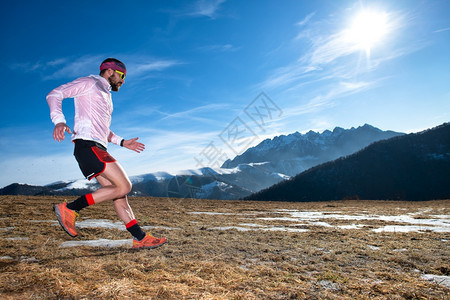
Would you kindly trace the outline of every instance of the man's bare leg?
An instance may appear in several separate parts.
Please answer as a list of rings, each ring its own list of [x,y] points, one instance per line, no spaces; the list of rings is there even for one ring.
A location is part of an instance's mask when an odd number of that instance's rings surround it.
[[[105,170],[101,174],[97,176],[97,179],[102,186],[101,188],[92,193],[95,203],[100,203],[104,201],[111,200],[119,199],[124,197],[131,191],[132,185],[125,172],[121,166],[118,162],[113,162],[109,163],[106,163]]]
[[[127,196],[125,194],[125,196],[115,199],[113,199],[113,204],[116,212],[119,218],[126,224],[135,219],[135,218],[134,214],[128,202]],[[112,183],[107,179],[105,177],[97,176],[97,181],[101,184],[103,189],[104,188],[111,189]],[[93,200],[97,202],[96,198]]]
[[[136,241],[141,241],[146,237],[146,233],[142,231],[136,220],[133,212],[128,202],[127,195],[131,189],[131,183],[122,167],[116,162],[111,163],[107,163],[103,172],[103,173],[96,177],[98,182],[103,186],[96,191],[92,193],[92,197],[95,203],[99,203],[108,200],[112,200],[116,212],[118,216],[124,223],[128,231],[132,234]]]

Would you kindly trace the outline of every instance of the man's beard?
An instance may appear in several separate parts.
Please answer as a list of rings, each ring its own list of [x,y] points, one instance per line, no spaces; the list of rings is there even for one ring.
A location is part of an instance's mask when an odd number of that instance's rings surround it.
[[[115,82],[114,81],[114,76],[110,76],[108,79],[109,82],[111,86],[112,91],[116,91],[115,92],[119,91],[119,90],[121,86],[119,83]]]

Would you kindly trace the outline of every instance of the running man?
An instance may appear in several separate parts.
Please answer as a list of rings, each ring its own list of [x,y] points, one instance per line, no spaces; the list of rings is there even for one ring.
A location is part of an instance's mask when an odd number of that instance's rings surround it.
[[[71,202],[54,205],[54,210],[61,227],[71,236],[76,238],[77,234],[75,226],[75,221],[82,209],[88,206],[105,201],[112,200],[117,214],[133,237],[133,248],[156,248],[167,242],[166,238],[156,238],[148,233],[144,233],[136,220],[127,198],[127,194],[131,191],[132,185],[121,165],[107,152],[108,141],[139,153],[145,149],[145,145],[137,141],[138,137],[125,140],[110,130],[111,116],[113,109],[111,90],[117,92],[123,84],[127,71],[125,65],[117,59],[107,58],[100,66],[100,75],[93,75],[79,78],[69,83],[60,86],[51,91],[46,98],[49,106],[51,119],[54,124],[53,138],[59,142],[65,139],[65,132],[72,134],[72,140],[75,146],[74,155],[84,176],[89,180],[95,177],[102,187],[92,193],[87,194]],[[62,101],[66,98],[74,98],[75,113],[73,134],[67,125],[62,109]]]

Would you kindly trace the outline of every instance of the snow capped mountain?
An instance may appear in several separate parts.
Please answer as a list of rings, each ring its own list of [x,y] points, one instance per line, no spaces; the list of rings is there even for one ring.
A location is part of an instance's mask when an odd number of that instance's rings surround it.
[[[219,168],[204,168],[180,171],[176,174],[170,174],[166,172],[158,172],[133,176],[130,179],[133,184],[131,195],[140,196],[223,199],[238,199],[259,191],[296,175],[310,168],[325,162],[349,155],[377,141],[403,134],[390,131],[383,131],[370,125],[366,124],[358,128],[344,129],[336,126],[332,131],[326,130],[321,133],[310,131],[304,134],[297,132],[287,135],[277,136],[271,139],[266,139],[256,146],[249,149],[232,160],[228,160]],[[6,187],[0,193],[29,190],[32,193],[68,195],[82,194],[90,190],[95,190],[99,186],[86,180],[79,180],[75,181],[54,183],[38,189],[23,185]]]
[[[262,162],[268,162],[274,167],[273,171],[292,176],[321,163],[351,154],[363,148],[376,141],[389,138],[400,135],[400,133],[389,131],[383,131],[370,125],[366,124],[357,128],[353,128],[346,130],[337,126],[333,131],[326,130],[321,133],[310,131],[305,134],[297,132],[286,136],[284,135],[265,140],[255,147],[250,148],[241,155],[236,157],[232,160],[227,160],[222,166],[222,168],[232,168],[240,164],[244,164]]]

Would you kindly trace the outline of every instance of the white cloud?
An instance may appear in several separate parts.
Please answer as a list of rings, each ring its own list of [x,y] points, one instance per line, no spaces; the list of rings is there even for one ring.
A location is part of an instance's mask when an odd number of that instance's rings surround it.
[[[303,26],[307,24],[312,18],[315,14],[315,12],[311,12],[313,13],[308,14],[305,18],[298,22],[296,25],[301,26]]]
[[[147,62],[139,63],[135,62],[129,63],[130,67],[128,72],[134,75],[135,76],[154,71],[161,71],[174,66],[182,64],[183,63],[176,60],[155,59],[151,59]]]
[[[288,118],[306,114],[315,113],[332,107],[336,105],[335,100],[340,98],[346,96],[360,92],[371,88],[375,86],[378,82],[367,82],[343,81],[336,84],[332,85],[328,92],[324,94],[320,94],[310,99],[307,103],[291,107],[285,109],[286,112],[285,117]]]
[[[448,31],[450,30],[450,27],[446,27],[448,28],[444,28],[433,31],[434,33],[438,33]]]
[[[66,78],[72,78],[77,77],[84,76],[88,74],[98,74],[100,63],[106,58],[102,55],[88,55],[73,59],[69,58],[62,58],[47,62],[45,64],[49,70],[51,74],[44,76],[43,80],[48,80]],[[58,70],[54,70],[55,67],[58,67]]]
[[[212,111],[222,110],[227,108],[228,106],[227,104],[223,104],[217,103],[215,104],[209,104],[197,107],[187,110],[175,113],[170,114],[166,113],[162,120],[174,118],[182,118],[186,120],[188,119],[191,120],[197,120],[202,119],[203,121],[203,119],[196,115],[200,113],[206,113],[208,114]],[[206,119],[210,121],[210,117]]]
[[[221,4],[225,2],[227,0],[198,0],[194,5],[192,8],[186,15],[195,17],[202,16],[208,17],[213,19],[217,17],[217,12],[219,9]]]
[[[203,51],[207,51],[224,52],[234,52],[239,50],[240,48],[241,47],[236,47],[231,44],[226,44],[222,45],[211,45],[200,47],[199,46],[198,50]]]
[[[341,57],[346,56],[356,51],[353,45],[346,40],[344,32],[340,32],[327,37],[323,40],[317,41],[315,47],[308,55],[308,60],[310,64],[314,66],[318,66],[330,63]]]
[[[15,71],[29,73],[40,73],[43,80],[50,80],[68,78],[74,78],[99,73],[99,67],[102,61],[108,57],[102,54],[98,55],[86,55],[79,57],[63,57],[54,59],[50,61],[46,61],[30,62],[10,64],[9,67]],[[158,71],[163,71],[167,69],[184,63],[180,61],[172,59],[166,59],[146,57],[138,55],[123,55],[118,58],[125,63],[127,67],[129,75],[134,76],[139,76]]]
[[[319,68],[313,66],[309,66],[298,62],[295,62],[290,65],[276,69],[271,76],[262,83],[260,89],[264,90],[269,89],[280,87],[298,82],[306,77],[312,75],[308,73],[318,70]]]

